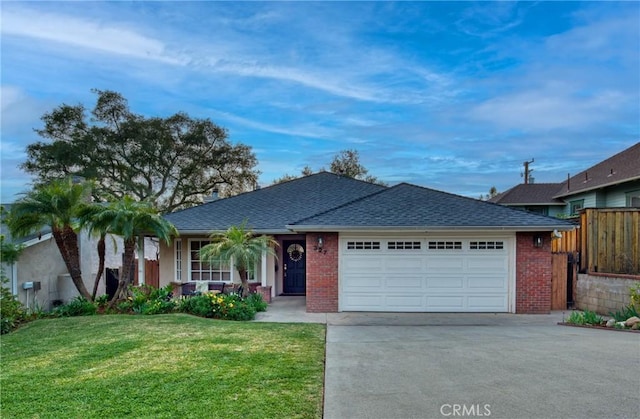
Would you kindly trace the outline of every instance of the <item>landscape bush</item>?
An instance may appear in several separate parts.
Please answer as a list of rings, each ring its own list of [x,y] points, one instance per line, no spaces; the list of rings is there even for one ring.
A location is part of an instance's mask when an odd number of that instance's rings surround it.
[[[583,312],[577,311],[573,311],[566,323],[577,325],[599,325],[603,323],[604,319],[593,311],[586,310]]]
[[[97,304],[93,302],[87,300],[81,296],[77,296],[68,303],[61,305],[57,307],[53,310],[52,315],[56,317],[65,317],[82,316],[95,315],[97,312]]]
[[[134,313],[148,315],[169,313],[174,311],[176,306],[175,302],[172,298],[172,286],[170,285],[160,288],[156,288],[149,285],[144,285],[136,287],[131,287],[131,294],[130,301],[132,302],[131,309]]]
[[[11,292],[8,288],[2,286],[0,289],[0,334],[4,334],[9,332],[16,328],[21,323],[25,321],[27,317],[23,305]]]
[[[240,321],[253,320],[257,312],[266,310],[266,304],[263,300],[261,295],[257,294],[252,294],[244,299],[237,294],[225,294],[217,292],[208,292],[181,300],[178,305],[179,312],[180,311],[202,317]]]

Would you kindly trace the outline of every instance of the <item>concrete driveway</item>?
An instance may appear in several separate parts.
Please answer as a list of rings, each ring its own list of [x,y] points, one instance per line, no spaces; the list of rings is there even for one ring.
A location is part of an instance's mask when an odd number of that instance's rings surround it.
[[[531,418],[638,418],[640,414],[640,334],[557,326],[564,313],[540,316],[500,314],[353,314],[328,314],[324,418],[441,418],[452,417]]]

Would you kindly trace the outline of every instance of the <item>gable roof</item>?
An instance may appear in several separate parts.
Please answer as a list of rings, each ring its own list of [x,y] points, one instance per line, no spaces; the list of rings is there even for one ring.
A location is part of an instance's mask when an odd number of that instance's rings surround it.
[[[373,229],[390,230],[482,230],[495,229],[517,231],[543,231],[555,229],[572,229],[573,225],[563,220],[523,211],[500,205],[409,184],[402,183],[317,215],[293,223],[287,227],[297,231],[318,231],[327,230],[340,231]]]
[[[0,204],[4,208],[5,212],[0,217],[0,233],[4,236],[6,243],[18,244],[27,247],[43,242],[51,238],[52,236],[50,227],[48,226],[43,227],[38,233],[33,233],[26,236],[17,238],[12,236],[7,225],[4,223],[6,214],[10,212],[12,204]]]
[[[213,231],[225,231],[232,225],[240,225],[245,219],[250,228],[258,232],[278,233],[291,232],[284,227],[298,220],[320,213],[379,191],[386,189],[386,187],[327,172],[322,172],[231,197],[217,200],[194,207],[168,214],[163,217],[169,221],[183,234],[209,233]]]
[[[519,184],[504,192],[499,194],[487,201],[508,206],[518,205],[522,206],[527,205],[546,205],[544,206],[555,205],[563,206],[566,204],[561,200],[554,197],[565,183],[532,183],[527,184]]]
[[[564,187],[556,193],[555,198],[563,197],[615,185],[633,180],[640,179],[640,141],[634,145],[607,159],[577,174],[564,183]]]

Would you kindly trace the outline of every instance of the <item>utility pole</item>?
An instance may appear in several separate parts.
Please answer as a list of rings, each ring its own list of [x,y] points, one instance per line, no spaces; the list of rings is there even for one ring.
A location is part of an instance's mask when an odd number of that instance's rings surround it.
[[[532,158],[531,161],[526,161],[523,163],[524,167],[524,175],[523,173],[524,180],[524,184],[529,184],[530,176],[533,169],[530,169],[529,166],[530,164],[534,163],[534,158]]]

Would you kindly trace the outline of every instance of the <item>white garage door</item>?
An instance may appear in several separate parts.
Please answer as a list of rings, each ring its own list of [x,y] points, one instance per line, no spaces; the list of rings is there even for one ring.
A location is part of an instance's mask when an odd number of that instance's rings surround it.
[[[341,237],[340,277],[340,311],[430,312],[509,312],[509,287],[511,251],[511,237],[495,238],[385,238]]]

